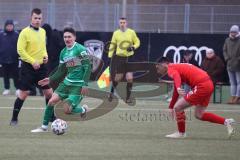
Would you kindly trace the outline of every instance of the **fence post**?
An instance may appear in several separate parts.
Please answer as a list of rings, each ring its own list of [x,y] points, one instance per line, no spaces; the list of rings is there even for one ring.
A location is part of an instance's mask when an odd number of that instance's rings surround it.
[[[76,30],[85,31],[85,28],[79,14],[78,15],[78,10],[80,10],[80,6],[82,5],[78,5],[76,1],[76,0],[74,2],[73,17],[73,22],[72,20],[73,26]],[[76,24],[77,22],[78,26]]]
[[[127,0],[123,0],[122,3],[122,17],[126,17],[127,13]]]
[[[132,9],[133,7],[133,12],[132,25],[135,30],[138,30],[138,9],[137,0],[134,0],[132,5],[133,5]]]
[[[168,5],[165,5],[164,14],[164,32],[167,33],[168,29],[167,30],[168,26],[167,27],[168,19]]]
[[[47,19],[48,23],[53,27],[51,28],[55,28],[55,0],[49,0],[48,5],[48,18]]]
[[[184,33],[189,33],[189,23],[190,9],[190,4],[185,4],[185,8],[184,19]]]
[[[104,0],[104,20],[105,24],[104,25],[106,33],[108,30],[109,32],[109,1],[108,0]]]
[[[213,27],[214,23],[214,7],[211,7],[211,13],[210,26],[210,33],[213,34],[214,26]]]
[[[118,26],[119,12],[119,4],[115,4],[115,8],[114,19],[114,26],[113,30],[114,30],[119,27]]]

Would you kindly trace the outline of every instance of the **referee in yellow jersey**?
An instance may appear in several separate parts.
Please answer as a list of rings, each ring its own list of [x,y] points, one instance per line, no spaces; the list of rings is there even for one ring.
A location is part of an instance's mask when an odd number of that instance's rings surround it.
[[[132,61],[133,61],[134,50],[138,48],[140,45],[140,41],[134,30],[127,27],[127,20],[124,16],[119,19],[119,29],[116,30],[113,34],[110,47],[109,50],[108,57],[111,58],[111,64],[110,68],[111,72],[111,78],[112,82],[111,93],[109,94],[108,101],[112,101],[114,90],[114,89],[117,85],[119,81],[121,81],[124,75],[126,76],[127,83],[126,90],[126,103],[132,103],[132,100],[130,96],[133,83],[133,74],[132,72],[128,72],[128,69],[127,62]]]
[[[20,91],[16,100],[15,100],[12,117],[10,124],[12,126],[17,125],[18,121],[18,115],[23,105],[23,104],[29,93],[29,91],[33,85],[38,85],[38,81],[43,79],[47,77],[47,69],[45,64],[48,62],[48,57],[46,49],[46,34],[45,30],[41,28],[42,17],[42,13],[40,9],[36,8],[31,11],[31,24],[27,27],[22,30],[19,36],[17,44],[17,50],[20,57],[22,63],[20,73],[20,88],[19,86]],[[38,86],[41,88],[46,99],[46,104],[54,91],[48,86],[42,86],[44,87]]]

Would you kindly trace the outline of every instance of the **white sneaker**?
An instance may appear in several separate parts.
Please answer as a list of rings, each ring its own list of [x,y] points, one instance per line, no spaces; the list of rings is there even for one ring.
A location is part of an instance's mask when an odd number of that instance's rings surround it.
[[[84,104],[83,105],[82,107],[86,110],[84,111],[87,112],[89,111],[89,109],[88,105]]]
[[[48,129],[47,128],[39,127],[39,128],[32,130],[31,129],[31,133],[37,133],[48,132]]]
[[[89,107],[85,104],[81,107],[84,108],[85,111],[80,114],[81,119],[82,118],[86,118],[86,115],[89,110]]]
[[[176,132],[172,134],[167,135],[164,137],[169,138],[177,138],[175,139],[180,138],[185,138],[186,137],[186,133],[181,133],[177,131],[178,132]]]
[[[10,90],[6,89],[5,89],[2,94],[3,95],[5,96],[10,94]]]
[[[15,92],[15,95],[18,96],[20,92],[20,90],[18,88]]]
[[[228,133],[229,138],[230,138],[234,135],[235,131],[234,127],[231,125],[236,121],[234,119],[230,118],[231,119],[226,119],[224,123],[226,125]]]

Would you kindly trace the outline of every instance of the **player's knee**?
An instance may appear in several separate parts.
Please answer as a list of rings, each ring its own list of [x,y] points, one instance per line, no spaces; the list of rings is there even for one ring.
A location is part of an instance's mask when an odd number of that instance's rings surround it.
[[[70,107],[64,107],[64,113],[67,114],[71,114],[71,110]]]
[[[128,83],[132,83],[133,81],[133,79],[131,78],[129,79],[128,77],[127,80]]]
[[[181,111],[179,107],[174,107],[174,109],[173,109],[175,113],[181,112]]]
[[[54,106],[56,103],[56,101],[52,99],[50,99],[48,103],[48,106]]]
[[[18,96],[21,100],[25,100],[27,97],[29,93],[28,91],[21,91],[21,89]]]
[[[202,114],[197,112],[195,112],[195,118],[201,120],[202,118]]]
[[[51,97],[53,93],[51,89],[47,89],[49,90],[44,91],[44,95],[47,99],[51,98]]]
[[[133,82],[133,76],[132,72],[128,72],[126,75],[126,78],[127,82]]]
[[[49,93],[44,96],[48,99],[50,99],[52,95],[52,94],[53,93]]]
[[[122,79],[123,75],[124,74],[116,74],[115,77],[115,81],[118,82]]]

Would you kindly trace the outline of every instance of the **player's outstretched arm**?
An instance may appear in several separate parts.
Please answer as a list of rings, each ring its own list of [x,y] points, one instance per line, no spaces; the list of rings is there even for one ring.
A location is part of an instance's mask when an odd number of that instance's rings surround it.
[[[67,72],[67,69],[64,63],[60,63],[56,71],[52,74],[51,74],[49,78],[50,78],[50,81],[56,81],[60,79],[62,79],[66,76]]]
[[[39,82],[38,80],[38,85],[43,86],[48,85],[50,81],[50,79],[49,78],[45,78],[41,80]]]

